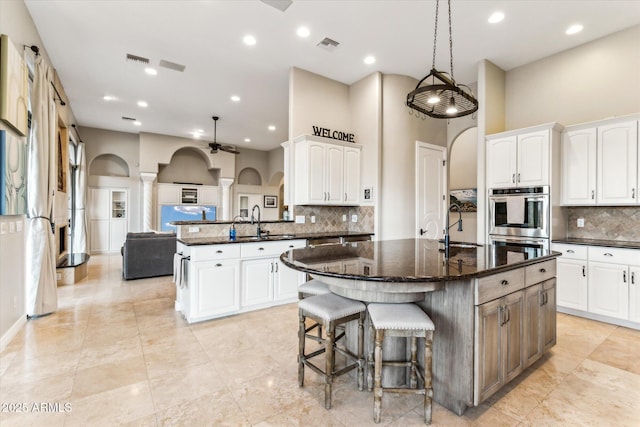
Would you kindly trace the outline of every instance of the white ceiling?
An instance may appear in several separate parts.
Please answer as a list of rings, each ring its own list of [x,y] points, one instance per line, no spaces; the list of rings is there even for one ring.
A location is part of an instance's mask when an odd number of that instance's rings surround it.
[[[346,1],[295,0],[284,12],[257,0],[187,1],[25,0],[53,65],[57,70],[79,125],[128,132],[149,132],[191,138],[190,132],[198,128],[205,130],[202,140],[213,140],[213,115],[219,115],[217,142],[268,151],[288,139],[288,74],[291,66],[299,67],[347,84],[353,83],[375,71],[412,76],[419,79],[427,74],[432,65],[435,1],[408,0]],[[515,0],[505,1],[452,0],[454,76],[458,82],[468,84],[476,81],[477,62],[485,58],[508,70],[640,23],[640,1]],[[446,0],[440,2],[440,14],[436,69],[449,72],[449,62]],[[143,64],[125,60],[127,53],[149,58],[158,71],[158,76],[146,76]],[[335,51],[329,52],[315,45],[326,36],[342,43]],[[183,73],[157,66],[161,59],[187,66]],[[487,24],[488,16],[499,9],[507,16],[501,24]],[[573,23],[581,23],[585,29],[577,35],[567,36],[563,32]],[[312,34],[306,39],[298,38],[295,30],[301,25],[308,26]],[[241,40],[247,33],[255,36],[258,43],[250,48]],[[365,65],[362,58],[371,54],[378,59],[374,65]],[[121,116],[137,118],[143,124],[138,128]],[[119,100],[104,102],[103,95],[115,95]],[[137,106],[138,99],[150,104],[145,110]],[[241,102],[231,102],[230,95],[240,95]],[[277,127],[276,131],[266,130],[271,123]]]

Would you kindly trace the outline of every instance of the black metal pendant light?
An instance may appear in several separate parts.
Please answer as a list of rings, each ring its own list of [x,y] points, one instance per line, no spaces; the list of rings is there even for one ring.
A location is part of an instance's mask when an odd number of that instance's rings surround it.
[[[478,102],[468,85],[456,84],[453,75],[452,33],[451,28],[451,0],[448,0],[449,34],[450,60],[450,74],[435,69],[436,47],[438,23],[439,0],[436,1],[435,25],[432,68],[429,74],[420,81],[414,90],[407,95],[407,106],[433,118],[454,118],[472,114],[478,110]]]

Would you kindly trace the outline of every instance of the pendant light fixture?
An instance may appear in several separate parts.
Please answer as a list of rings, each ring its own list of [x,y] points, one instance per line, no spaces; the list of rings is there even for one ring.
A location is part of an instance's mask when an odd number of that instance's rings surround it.
[[[452,31],[451,18],[451,0],[448,0],[449,34],[450,60],[450,74],[435,69],[438,22],[439,0],[436,0],[435,26],[433,52],[433,60],[431,72],[421,80],[413,91],[408,94],[406,103],[408,107],[434,118],[454,118],[472,114],[478,110],[478,102],[468,85],[456,84],[453,74]]]

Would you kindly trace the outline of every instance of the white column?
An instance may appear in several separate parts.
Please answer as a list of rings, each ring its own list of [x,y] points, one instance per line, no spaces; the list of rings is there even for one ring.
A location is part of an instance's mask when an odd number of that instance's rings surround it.
[[[153,183],[157,176],[157,173],[151,173],[141,172],[140,175],[141,179],[143,182],[143,221],[144,231],[152,231],[153,213]]]
[[[227,221],[231,220],[231,202],[230,187],[233,183],[234,180],[231,178],[219,178],[219,184],[222,190],[221,205],[221,220]]]

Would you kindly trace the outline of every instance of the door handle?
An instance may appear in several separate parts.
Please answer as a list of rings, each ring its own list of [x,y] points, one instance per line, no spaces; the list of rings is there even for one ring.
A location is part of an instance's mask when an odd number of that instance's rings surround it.
[[[420,235],[423,235],[427,233],[427,231],[421,228],[420,229]]]

